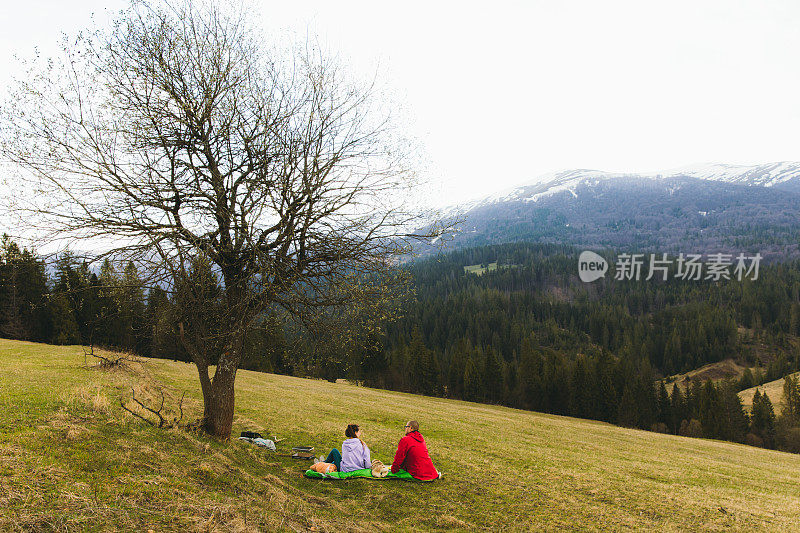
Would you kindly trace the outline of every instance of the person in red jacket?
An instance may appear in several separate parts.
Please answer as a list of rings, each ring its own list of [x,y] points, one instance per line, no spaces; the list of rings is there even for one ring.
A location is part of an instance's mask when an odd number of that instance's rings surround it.
[[[440,473],[435,469],[432,462],[424,439],[422,435],[419,431],[419,422],[411,420],[405,426],[405,436],[399,441],[398,448],[391,467],[391,471],[395,473],[402,469],[408,472],[415,478],[422,481],[429,481],[441,477]]]

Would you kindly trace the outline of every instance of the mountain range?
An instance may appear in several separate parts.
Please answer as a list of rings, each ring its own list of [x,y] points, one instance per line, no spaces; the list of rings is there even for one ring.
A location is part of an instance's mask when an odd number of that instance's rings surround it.
[[[593,248],[610,248],[620,251],[629,250],[698,253],[725,252],[759,252],[767,259],[800,257],[800,162],[782,162],[750,166],[718,164],[698,165],[655,174],[620,173],[581,169],[568,170],[543,176],[531,182],[444,210],[444,220],[458,221],[457,228],[445,242],[448,249],[520,241],[568,244]],[[420,250],[424,254],[432,253],[440,243],[434,242]]]

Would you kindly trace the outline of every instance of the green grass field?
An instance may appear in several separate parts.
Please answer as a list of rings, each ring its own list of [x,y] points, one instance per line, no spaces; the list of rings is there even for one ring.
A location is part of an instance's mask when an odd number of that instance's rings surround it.
[[[491,263],[488,263],[486,267],[481,264],[470,265],[464,266],[464,273],[473,273],[480,276],[486,272],[490,272],[496,270],[498,265],[496,261]]]
[[[604,424],[505,408],[370,389],[351,385],[240,371],[237,381],[237,417],[234,430],[254,429],[285,438],[278,450],[285,453],[294,445],[309,444],[322,451],[341,444],[346,423],[361,423],[374,456],[389,462],[406,418],[419,419],[435,464],[447,477],[432,484],[369,480],[315,481],[302,478],[302,463],[237,441],[222,444],[185,430],[158,430],[124,412],[119,403],[135,386],[138,397],[156,398],[160,386],[168,392],[167,405],[176,406],[182,391],[188,391],[184,407],[190,419],[198,417],[202,409],[193,365],[148,359],[114,371],[85,367],[82,349],[0,340],[0,530],[307,531],[446,530],[694,530],[797,531],[800,518],[800,456],[720,442],[685,438],[619,428]]]

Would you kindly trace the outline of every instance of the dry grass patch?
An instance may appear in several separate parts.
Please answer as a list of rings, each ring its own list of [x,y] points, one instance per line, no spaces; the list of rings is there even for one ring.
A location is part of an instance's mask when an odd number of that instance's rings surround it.
[[[773,405],[776,414],[780,413],[783,406],[783,395],[784,377],[776,380],[738,392],[744,406],[749,410],[752,408],[752,402],[757,388],[762,393],[766,393]],[[800,372],[791,374],[797,378],[800,377]]]

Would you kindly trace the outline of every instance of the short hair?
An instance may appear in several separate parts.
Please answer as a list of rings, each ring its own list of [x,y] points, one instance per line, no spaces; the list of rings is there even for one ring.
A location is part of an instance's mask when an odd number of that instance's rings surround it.
[[[351,438],[356,438],[356,432],[359,431],[359,426],[356,424],[349,424],[346,429],[345,434],[346,437]]]
[[[418,422],[414,420],[410,420],[407,425],[409,426],[412,431],[419,431],[419,424]]]

